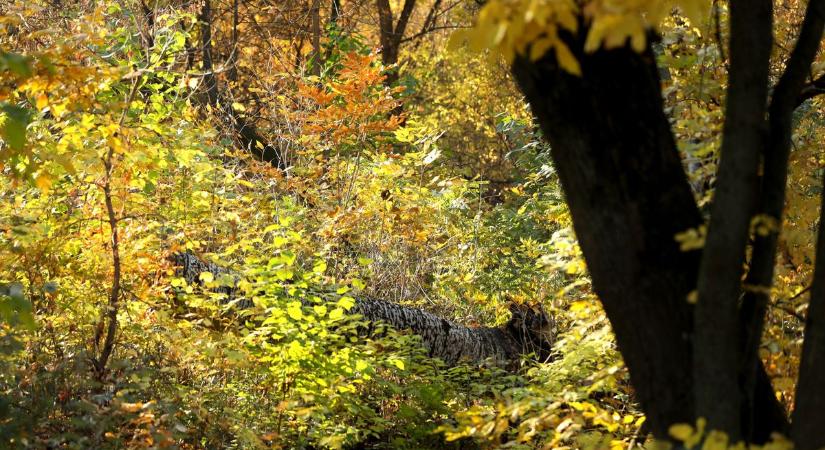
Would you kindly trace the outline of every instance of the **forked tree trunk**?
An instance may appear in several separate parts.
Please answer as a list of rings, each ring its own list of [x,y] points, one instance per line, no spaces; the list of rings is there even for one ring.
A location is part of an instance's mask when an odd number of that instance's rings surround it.
[[[524,305],[512,305],[511,310],[512,318],[502,327],[467,327],[422,310],[376,299],[357,298],[349,314],[358,315],[371,322],[381,322],[399,330],[409,330],[420,336],[431,357],[439,358],[450,365],[463,361],[476,363],[489,360],[502,365],[509,365],[532,353],[541,360],[548,360],[555,337],[555,322],[540,308],[534,308]],[[231,272],[217,265],[205,262],[193,254],[186,252],[174,254],[171,259],[176,266],[179,275],[191,285],[200,285],[200,275],[206,271],[217,277]],[[225,302],[234,302],[238,308],[251,308],[253,303],[243,297],[236,287],[221,287],[214,290],[226,295]]]
[[[658,438],[669,439],[668,426],[677,423],[693,423],[700,415],[709,419],[710,427],[754,443],[766,442],[773,430],[788,434],[787,414],[776,399],[757,352],[772,279],[778,227],[755,241],[745,286],[740,283],[750,222],[756,210],[781,225],[793,109],[817,90],[819,79],[804,86],[825,27],[825,0],[811,0],[797,41],[766,111],[767,69],[771,46],[771,2],[731,2],[731,64],[722,159],[713,214],[703,255],[698,251],[680,251],[675,235],[703,224],[691,194],[663,105],[655,59],[649,48],[639,55],[628,47],[584,53],[585,30],[565,38],[581,64],[583,76],[574,76],[560,69],[552,52],[535,62],[520,57],[511,68],[548,140],[595,289],[607,313],[651,429]],[[794,433],[798,445],[805,450],[823,445],[825,439],[801,437],[821,434],[825,393],[816,381],[825,368],[825,333],[822,320],[825,265],[825,233],[821,233],[817,267],[806,332]],[[689,303],[698,288],[699,309]],[[764,174],[758,173],[760,150]]]
[[[668,428],[675,423],[691,423],[695,420],[692,346],[693,308],[687,298],[696,288],[700,251],[681,251],[675,235],[702,224],[663,106],[658,70],[651,50],[639,54],[628,48],[586,54],[583,50],[583,34],[570,41],[584,73],[580,78],[561,70],[551,54],[535,62],[518,58],[512,70],[548,140],[594,286],[609,317],[640,402],[656,437],[669,439]],[[754,395],[758,410],[751,425],[753,441],[766,441],[772,431],[787,431],[787,420],[761,367]]]
[[[253,123],[232,107],[232,102],[221,89],[214,68],[212,49],[212,21],[211,0],[205,0],[199,13],[198,18],[200,25],[204,88],[206,95],[206,102],[222,120],[228,129],[232,132],[243,148],[260,160],[269,163],[273,166],[283,170],[287,169],[288,165],[284,152],[261,135]],[[228,62],[232,67],[230,77],[237,77],[235,62],[237,57],[233,56],[232,60]],[[238,42],[237,30],[234,31],[233,41]],[[233,49],[233,55],[239,49]]]

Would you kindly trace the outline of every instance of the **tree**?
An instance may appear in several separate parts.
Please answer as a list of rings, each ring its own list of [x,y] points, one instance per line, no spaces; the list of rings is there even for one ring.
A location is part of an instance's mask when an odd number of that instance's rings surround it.
[[[808,5],[799,37],[779,81],[769,96],[769,67],[772,44],[772,2],[730,1],[730,61],[723,143],[715,197],[703,250],[681,250],[675,235],[704,225],[691,192],[663,105],[656,61],[639,12],[629,5],[623,15],[594,8],[583,10],[543,7],[559,24],[562,32],[498,38],[488,42],[515,42],[509,52],[515,54],[512,70],[551,146],[552,156],[567,198],[577,235],[596,289],[608,316],[653,434],[667,440],[669,426],[705,417],[709,428],[726,432],[734,441],[764,442],[772,431],[788,432],[787,419],[756,356],[773,275],[777,236],[781,222],[792,126],[790,117],[803,95],[817,85],[805,82],[822,36],[825,2],[813,0]],[[825,390],[816,388],[810,379],[821,373],[825,350],[821,343],[822,274],[825,258],[819,258],[813,290],[792,435],[799,449],[819,448],[825,445],[825,435],[811,432],[812,424],[825,422],[822,403]],[[746,252],[753,222],[769,223],[767,232],[754,236],[750,252]],[[503,16],[508,10],[497,1],[485,6]],[[622,25],[609,28],[609,14]]]
[[[221,90],[213,65],[212,34],[212,19],[211,0],[205,0],[199,12],[198,19],[200,26],[201,47],[204,88],[206,95],[206,103],[218,113],[227,126],[234,134],[242,147],[261,160],[269,163],[282,170],[287,168],[287,160],[281,149],[260,135],[254,124],[235,109],[234,105]],[[237,42],[237,25],[233,29],[233,41]],[[233,69],[232,76],[237,78],[237,71]],[[235,23],[237,23],[237,13],[233,14]],[[234,64],[235,58],[230,61]]]
[[[435,0],[431,3],[421,26],[420,31],[411,36],[405,37],[409,27],[410,21],[416,8],[416,0],[405,0],[396,21],[389,0],[375,0],[378,14],[379,40],[381,47],[382,62],[386,66],[391,67],[398,63],[402,43],[416,39],[436,30],[439,17],[443,10],[448,10],[456,5],[442,5],[442,0]],[[385,83],[389,86],[395,84],[399,78],[398,68],[394,68],[388,72]]]

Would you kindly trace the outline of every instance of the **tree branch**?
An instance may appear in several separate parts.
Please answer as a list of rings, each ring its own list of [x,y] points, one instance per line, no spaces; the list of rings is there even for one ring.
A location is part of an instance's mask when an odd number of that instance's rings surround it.
[[[403,38],[408,23],[415,6],[416,0],[405,0],[401,13],[400,13],[398,21],[394,27],[393,32],[393,39],[397,48]]]
[[[815,97],[819,95],[825,94],[825,75],[821,75],[821,76],[817,78],[803,87],[800,92],[797,98],[796,103],[797,107],[807,100]]]

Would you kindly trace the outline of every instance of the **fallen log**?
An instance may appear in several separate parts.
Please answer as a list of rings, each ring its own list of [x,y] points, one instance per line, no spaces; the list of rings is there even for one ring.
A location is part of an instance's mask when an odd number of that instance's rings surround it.
[[[348,313],[372,322],[381,322],[401,331],[408,330],[420,336],[431,357],[440,358],[450,366],[462,361],[477,363],[491,360],[498,364],[509,365],[530,354],[542,362],[550,358],[555,335],[555,321],[539,306],[535,307],[514,303],[510,305],[511,317],[507,323],[498,327],[470,327],[462,325],[417,308],[371,298],[355,298],[355,304]],[[232,275],[237,281],[239,277],[223,267],[204,261],[190,252],[177,252],[170,257],[176,268],[176,273],[191,285],[201,285],[201,273],[211,272],[215,278],[225,274]],[[252,300],[240,298],[237,286],[223,286],[212,290],[224,294],[227,302],[234,302],[236,308],[243,309],[252,307]]]

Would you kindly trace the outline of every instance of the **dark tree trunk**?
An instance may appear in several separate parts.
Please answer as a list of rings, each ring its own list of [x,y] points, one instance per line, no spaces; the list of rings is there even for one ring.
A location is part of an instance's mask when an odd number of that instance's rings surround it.
[[[382,49],[381,52],[383,65],[392,66],[398,63],[400,47],[405,32],[417,0],[405,0],[397,22],[394,19],[392,10],[390,6],[389,0],[376,0],[379,20],[379,37]],[[384,83],[389,86],[394,84],[398,81],[399,75],[396,68],[392,68],[388,72]]]
[[[311,11],[311,39],[313,50],[310,60],[310,73],[313,75],[320,75],[322,63],[321,59],[322,55],[320,42],[321,38],[320,7],[320,0],[313,0]]]
[[[813,450],[825,447],[825,433],[822,428],[825,423],[825,384],[821,381],[825,371],[825,177],[823,177],[823,188],[814,272],[806,323],[798,384],[796,394],[796,407],[793,413],[793,424],[792,435],[796,448],[800,450]],[[788,63],[786,71],[777,88],[774,100],[777,106],[771,110],[772,116],[776,108],[778,117],[773,127],[778,130],[776,137],[772,139],[780,150],[789,151],[791,143],[791,113],[801,96],[807,95],[803,84],[811,63],[819,47],[825,25],[825,0],[812,0],[809,4],[797,44]],[[821,77],[810,85],[815,87],[823,81]]]
[[[225,96],[221,92],[217,78],[214,72],[212,50],[211,4],[209,0],[205,0],[199,15],[204,87],[207,99],[206,101],[233,132],[240,144],[249,152],[262,161],[267,162],[280,169],[285,170],[288,166],[285,156],[280,149],[262,137],[255,126],[241,114],[233,109],[230,101],[223,101]]]
[[[764,134],[767,102],[769,65],[772,46],[772,0],[730,0],[730,65],[722,148],[709,226],[698,277],[698,301],[695,312],[694,375],[696,415],[707,419],[709,429],[724,430],[733,441],[739,441],[741,433],[741,398],[739,377],[742,353],[739,338],[738,303],[742,286],[743,264],[757,192],[758,166]]]
[[[203,71],[204,73],[203,77],[207,99],[207,103],[214,108],[218,102],[218,89],[217,78],[214,73],[213,67],[212,44],[211,9],[211,0],[204,0],[199,16],[201,38]]]
[[[517,58],[512,70],[551,146],[551,151],[572,215],[575,229],[593,281],[593,285],[606,310],[652,432],[659,438],[668,439],[668,426],[681,422],[691,423],[695,420],[693,370],[693,311],[687,296],[695,290],[700,258],[699,251],[681,251],[674,235],[700,225],[702,220],[691,193],[663,106],[657,68],[651,50],[638,54],[627,48],[584,54],[582,35],[570,43],[581,63],[583,74],[580,78],[560,70],[551,54],[535,62]],[[786,430],[787,422],[764,375],[757,389],[760,409],[753,419],[762,425],[756,440],[766,440],[772,430]]]
[[[825,370],[825,193],[823,193],[817,242],[816,265],[810,293],[810,300],[806,323],[800,369],[800,374],[796,394],[796,407],[793,414],[793,436],[796,450],[815,450],[825,447],[825,433],[822,428],[825,424],[825,385],[822,380]],[[825,177],[823,177],[823,188],[825,188]]]
[[[579,55],[584,76],[577,77],[563,71],[548,57],[533,63],[519,58],[512,69],[551,145],[551,151],[572,214],[575,230],[588,265],[594,286],[613,325],[619,347],[625,359],[640,402],[646,413],[652,431],[659,437],[667,437],[667,428],[675,422],[693,422],[690,334],[692,330],[691,311],[686,300],[693,288],[699,257],[698,252],[682,252],[673,237],[677,233],[699,226],[701,218],[693,199],[663,110],[657,71],[650,52],[640,55],[628,49]]]
[[[752,414],[754,374],[767,306],[770,300],[770,289],[773,283],[774,269],[778,238],[782,225],[792,131],[792,117],[794,109],[809,98],[810,92],[816,86],[817,80],[805,87],[805,82],[818,49],[825,21],[825,0],[810,1],[797,43],[773,92],[769,108],[767,145],[764,150],[763,171],[760,187],[760,200],[757,213],[768,220],[766,233],[755,234],[750,267],[744,284],[749,287],[745,292],[740,313],[742,325],[740,331],[744,354],[742,368],[742,381],[744,389],[743,414]]]
[[[515,304],[511,308],[512,318],[502,327],[467,327],[422,310],[376,299],[358,298],[349,313],[360,316],[370,322],[381,322],[399,330],[409,330],[420,336],[431,357],[439,358],[451,365],[464,361],[477,363],[488,360],[504,365],[511,365],[520,361],[522,356],[533,353],[541,360],[548,360],[555,335],[555,324],[542,309]],[[217,265],[204,262],[193,253],[175,253],[171,258],[178,270],[178,274],[191,285],[200,285],[200,273],[209,272],[216,276],[232,273]],[[225,302],[233,302],[238,309],[252,308],[251,300],[243,299],[235,287],[222,287],[213,290],[226,295]]]
[[[338,21],[342,14],[342,6],[340,0],[331,0],[330,14],[329,19],[330,24],[336,25]]]

